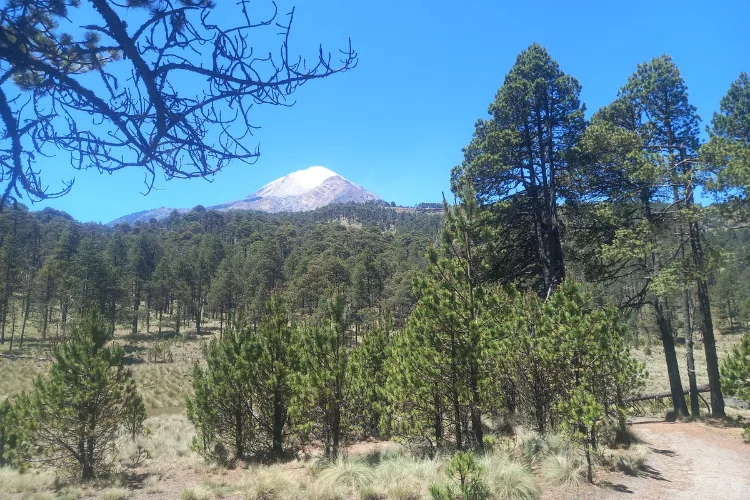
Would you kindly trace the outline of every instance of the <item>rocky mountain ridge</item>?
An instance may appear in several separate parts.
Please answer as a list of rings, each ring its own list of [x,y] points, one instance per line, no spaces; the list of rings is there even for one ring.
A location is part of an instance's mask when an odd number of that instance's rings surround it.
[[[321,166],[315,166],[302,170],[296,171],[267,184],[248,196],[242,199],[208,207],[210,209],[223,211],[234,210],[255,210],[270,213],[310,211],[334,203],[362,203],[381,199],[376,195],[330,170]],[[174,210],[185,213],[188,209],[174,209],[162,207],[155,209],[138,212],[121,217],[108,224],[113,225],[120,223],[134,223],[140,221],[147,221],[153,218],[158,220],[165,218]]]

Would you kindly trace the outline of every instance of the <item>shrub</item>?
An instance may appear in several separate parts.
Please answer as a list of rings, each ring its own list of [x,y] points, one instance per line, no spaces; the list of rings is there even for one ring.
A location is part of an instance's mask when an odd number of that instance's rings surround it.
[[[209,489],[201,485],[194,487],[183,490],[180,496],[181,500],[210,500],[214,497],[214,493]]]
[[[527,467],[520,463],[510,461],[501,456],[496,456],[486,462],[488,465],[485,474],[486,480],[490,491],[494,497],[500,500],[535,500],[539,498],[540,494],[540,490],[532,473]]]
[[[453,483],[444,485],[432,484],[429,489],[433,500],[452,500],[459,498],[466,500],[484,500],[489,498],[489,491],[482,477],[482,466],[477,460],[474,454],[470,452],[458,452],[453,455],[446,470],[446,474]]]
[[[600,452],[600,458],[603,464],[611,469],[620,471],[628,475],[635,476],[644,466],[650,452],[648,447],[644,445],[635,445],[627,449],[615,450],[604,450]]]
[[[102,491],[100,495],[102,500],[126,500],[131,497],[131,492],[124,488],[111,488]]]
[[[131,372],[123,366],[124,350],[118,345],[105,346],[114,333],[98,314],[94,312],[73,329],[70,340],[59,344],[54,351],[54,361],[48,377],[39,377],[35,383],[35,390],[31,395],[21,398],[19,404],[24,420],[29,426],[29,440],[38,451],[39,460],[54,467],[60,472],[86,480],[111,471],[116,464],[119,448],[119,433],[127,421],[131,431],[138,433],[145,415],[142,400],[138,394]],[[85,446],[85,454],[77,451]]]
[[[578,485],[581,481],[581,473],[582,469],[580,461],[576,459],[573,455],[566,453],[557,453],[547,457],[542,463],[541,469],[543,475],[546,479],[554,484],[569,487]]]
[[[362,461],[343,458],[339,457],[336,461],[322,471],[319,476],[318,480],[332,485],[342,486],[350,488],[360,488],[371,485],[374,479],[374,472],[367,464]]]
[[[249,479],[239,487],[239,491],[245,500],[294,500],[302,497],[298,484],[276,467],[272,466],[268,467],[261,467],[255,468],[249,471]]]

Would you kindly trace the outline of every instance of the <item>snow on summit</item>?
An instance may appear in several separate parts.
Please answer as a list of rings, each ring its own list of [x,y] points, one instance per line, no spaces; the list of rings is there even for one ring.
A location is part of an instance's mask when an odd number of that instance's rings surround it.
[[[277,197],[296,196],[304,194],[319,186],[328,179],[332,177],[338,177],[338,174],[322,166],[312,166],[308,168],[293,172],[262,187],[250,196],[257,197],[270,196]]]
[[[255,210],[269,213],[286,212],[296,212],[314,210],[332,203],[363,203],[379,199],[376,195],[322,166],[312,166],[306,169],[295,171],[264,186],[246,198],[208,207],[214,210]],[[122,217],[109,224],[115,224],[121,222],[133,223],[138,220],[147,221],[153,218],[165,218],[173,209],[162,208],[154,210],[148,210]],[[188,209],[178,209],[184,213]]]

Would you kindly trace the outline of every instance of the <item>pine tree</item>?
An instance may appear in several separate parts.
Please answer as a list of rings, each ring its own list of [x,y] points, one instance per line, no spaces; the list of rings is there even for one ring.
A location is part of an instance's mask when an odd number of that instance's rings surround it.
[[[295,425],[302,438],[308,440],[312,438],[321,440],[324,445],[324,453],[327,458],[337,458],[345,441],[349,437],[351,414],[351,381],[349,364],[352,341],[349,330],[351,324],[350,309],[343,294],[335,294],[326,304],[326,318],[323,325],[304,328],[297,332],[296,347],[299,358],[299,370],[293,381],[293,389],[292,412]]]
[[[711,173],[715,175],[715,181],[708,184],[712,191],[724,198],[746,201],[750,192],[750,76],[744,72],[731,84],[727,93],[720,102],[720,110],[713,115],[710,132],[710,141],[701,148],[701,155]],[[741,202],[735,207],[743,211]]]
[[[230,451],[234,460],[245,459],[253,452],[257,429],[253,416],[254,411],[253,386],[256,381],[251,378],[251,365],[257,358],[257,352],[252,330],[236,320],[232,326],[226,330],[221,340],[212,340],[207,349],[205,369],[196,363],[192,376],[193,395],[186,399],[187,415],[198,431],[193,443],[193,448],[206,457],[224,463],[228,462]]]
[[[388,412],[388,402],[386,390],[387,379],[386,364],[389,354],[391,327],[389,319],[381,319],[369,330],[365,333],[360,343],[353,350],[350,361],[352,405],[352,425],[362,438],[381,435],[381,429],[386,436],[390,429],[390,420]]]
[[[670,56],[661,56],[639,66],[620,90],[617,100],[596,113],[580,144],[583,152],[577,185],[578,199],[587,199],[594,206],[595,222],[609,226],[608,233],[599,243],[604,266],[608,279],[631,278],[635,289],[621,302],[628,307],[652,306],[654,310],[664,350],[675,412],[688,415],[675,348],[672,315],[667,300],[671,295],[682,293],[690,385],[696,402],[697,387],[692,360],[692,336],[688,277],[695,282],[700,300],[707,357],[716,361],[713,331],[706,279],[707,268],[699,220],[700,211],[693,201],[693,191],[698,180],[692,167],[698,146],[698,118],[695,108],[689,104],[686,86]],[[723,412],[717,377],[709,377],[713,382],[716,414]],[[709,372],[714,373],[714,361],[708,361]]]
[[[690,254],[691,272],[684,273],[694,279],[698,299],[709,383],[711,391],[712,415],[724,416],[724,403],[721,388],[712,313],[710,303],[704,238],[700,222],[700,206],[694,203],[694,191],[701,184],[694,167],[699,146],[698,127],[700,120],[696,108],[689,103],[687,87],[677,67],[669,56],[661,56],[640,65],[621,92],[624,98],[631,101],[644,118],[640,132],[652,155],[669,167],[669,179],[674,203],[683,209],[674,215],[672,224],[680,229],[682,255]],[[686,335],[691,392],[695,410],[699,408],[697,404],[697,389],[694,372],[692,332],[686,330]],[[685,323],[689,325],[689,306],[685,305]],[[687,235],[682,234],[682,224],[687,223]],[[689,287],[683,285],[683,294],[689,293]],[[686,294],[684,301],[689,302]]]
[[[74,328],[69,340],[58,345],[53,352],[54,361],[48,377],[40,377],[35,383],[35,391],[23,402],[24,420],[29,427],[29,440],[40,454],[38,458],[41,462],[53,466],[59,471],[84,480],[89,480],[112,471],[116,463],[119,446],[118,434],[126,424],[137,433],[145,416],[142,399],[138,395],[131,372],[123,366],[124,350],[116,345],[106,345],[112,338],[112,331],[96,312],[92,312]]]
[[[7,399],[0,401],[0,467],[5,467],[10,466],[23,469],[28,462],[30,452],[26,432],[26,426],[24,426],[22,420],[23,414],[19,411],[18,404],[13,404]]]
[[[208,458],[226,463],[230,449],[234,460],[253,458],[276,460],[282,457],[288,421],[291,396],[291,373],[296,364],[293,351],[292,330],[284,304],[278,297],[273,297],[257,331],[236,319],[220,340],[214,339],[208,347],[205,368],[196,365],[192,378],[194,395],[187,399],[188,418],[197,426],[198,434],[194,442],[194,448]]]
[[[515,279],[530,273],[536,278],[532,284],[541,296],[546,296],[566,277],[559,210],[561,198],[570,198],[566,178],[570,169],[570,153],[584,131],[584,106],[579,99],[581,87],[576,79],[564,73],[544,48],[537,44],[533,44],[518,55],[489,109],[492,119],[477,121],[473,141],[465,148],[463,164],[453,170],[454,186],[460,187],[463,176],[473,185],[481,202],[493,205],[504,216],[501,237],[504,244],[511,244],[498,260],[508,260],[516,263],[500,280]]]
[[[276,295],[271,298],[254,340],[257,344],[255,348],[257,358],[251,363],[249,376],[254,383],[253,388],[255,404],[255,417],[258,421],[259,438],[271,460],[277,460],[282,458],[289,417],[292,393],[291,380],[297,361],[293,341],[293,328],[289,320],[286,306],[280,297]]]
[[[744,334],[740,343],[734,346],[731,353],[723,362],[721,368],[722,385],[728,395],[745,400],[750,400],[750,334]]]
[[[408,421],[412,431],[420,432],[430,424],[424,421],[415,427],[412,411],[423,413],[423,409],[412,407],[411,394],[419,393],[426,409],[434,429],[435,444],[440,446],[443,436],[443,414],[452,429],[456,447],[461,450],[469,444],[481,450],[484,444],[481,417],[487,403],[483,393],[487,385],[488,375],[485,360],[494,323],[497,319],[499,300],[494,288],[487,286],[488,272],[484,258],[492,239],[491,231],[484,222],[471,186],[467,183],[462,186],[460,204],[450,208],[444,201],[445,221],[440,247],[428,250],[429,264],[423,277],[415,283],[420,298],[409,320],[409,325],[396,346],[407,351],[394,353],[403,360],[394,365],[394,378],[401,387],[393,387],[397,401],[401,400],[402,419]],[[464,415],[469,418],[471,436],[464,436]]]

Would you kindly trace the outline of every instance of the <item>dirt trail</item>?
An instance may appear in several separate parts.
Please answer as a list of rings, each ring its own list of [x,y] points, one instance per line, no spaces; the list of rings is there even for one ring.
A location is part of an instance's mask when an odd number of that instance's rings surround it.
[[[636,477],[618,475],[607,488],[608,492],[600,498],[611,499],[728,500],[750,498],[750,446],[741,441],[739,429],[715,427],[704,423],[656,422],[641,421],[634,424],[633,430],[652,450],[645,469]]]

